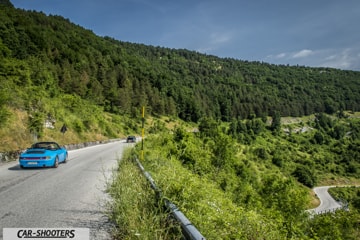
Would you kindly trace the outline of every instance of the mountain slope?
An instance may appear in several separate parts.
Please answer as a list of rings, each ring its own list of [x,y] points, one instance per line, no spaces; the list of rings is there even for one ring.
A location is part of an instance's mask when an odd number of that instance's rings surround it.
[[[104,119],[98,116],[103,111],[116,115],[139,116],[141,107],[146,106],[147,114],[158,116],[165,115],[179,117],[184,120],[196,122],[206,116],[226,121],[279,114],[281,116],[300,116],[320,112],[334,113],[340,110],[360,111],[360,72],[323,68],[312,68],[297,66],[278,66],[265,63],[242,61],[234,59],[220,58],[182,49],[171,49],[124,42],[107,37],[100,37],[60,16],[46,15],[40,12],[15,9],[9,1],[1,0],[0,5],[0,83],[1,87],[0,92],[0,124],[4,125],[9,118],[8,108],[26,111],[29,115],[29,131],[41,133],[41,124],[47,118],[56,118],[69,123],[80,133],[92,128],[99,129],[103,132]],[[77,119],[64,119],[68,111],[77,115]],[[88,113],[100,112],[95,116]],[[79,104],[89,107],[78,107]]]

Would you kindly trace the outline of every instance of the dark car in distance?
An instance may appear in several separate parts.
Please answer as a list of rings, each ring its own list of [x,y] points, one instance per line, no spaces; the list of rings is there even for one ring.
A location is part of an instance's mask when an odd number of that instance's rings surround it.
[[[126,140],[127,143],[135,143],[136,141],[136,137],[134,136],[128,136]]]

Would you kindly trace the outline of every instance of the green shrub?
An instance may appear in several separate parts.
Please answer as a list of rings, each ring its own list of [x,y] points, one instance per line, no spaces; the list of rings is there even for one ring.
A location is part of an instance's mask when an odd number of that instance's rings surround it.
[[[297,167],[293,173],[293,174],[297,179],[298,181],[306,186],[311,188],[315,186],[316,182],[316,180],[315,176],[311,170],[306,166],[301,165]]]

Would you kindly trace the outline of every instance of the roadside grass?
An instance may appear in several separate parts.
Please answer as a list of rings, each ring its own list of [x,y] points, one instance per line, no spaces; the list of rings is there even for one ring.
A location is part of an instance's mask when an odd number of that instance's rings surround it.
[[[307,208],[310,209],[312,209],[318,207],[320,204],[320,199],[316,196],[315,192],[311,189],[309,191],[309,195],[311,200],[310,203],[309,203]]]
[[[106,140],[110,138],[124,138],[127,133],[135,131],[132,129],[126,129],[122,124],[124,119],[112,114],[103,114],[103,120],[99,123],[95,122],[89,123],[89,126],[85,128],[80,132],[77,131],[74,122],[82,122],[81,118],[70,112],[66,114],[66,117],[59,117],[56,121],[52,128],[44,127],[42,137],[35,137],[35,135],[30,132],[28,124],[29,115],[25,110],[11,109],[9,107],[9,119],[0,129],[0,138],[2,142],[0,146],[0,152],[23,150],[27,148],[36,141],[56,141],[61,145],[81,143],[85,142]],[[64,123],[66,123],[68,131],[64,134],[59,131]],[[138,127],[135,123],[134,128]]]
[[[150,172],[158,187],[161,189],[164,196],[174,203],[199,231],[204,236],[208,239],[284,239],[283,226],[278,227],[277,223],[280,219],[272,215],[269,210],[265,209],[259,211],[255,208],[250,208],[244,205],[240,206],[235,204],[232,200],[229,194],[220,189],[215,181],[223,177],[220,171],[213,176],[210,172],[205,172],[201,175],[194,173],[194,170],[204,167],[206,169],[209,167],[208,156],[205,151],[199,150],[188,145],[187,151],[190,151],[192,156],[197,159],[197,166],[193,169],[189,169],[177,158],[176,149],[178,146],[171,141],[173,134],[164,134],[158,135],[153,135],[148,137],[145,142],[146,146],[145,157],[142,163],[145,169]],[[192,142],[194,139],[189,138],[186,142]],[[253,203],[259,203],[255,198]]]
[[[5,125],[0,128],[0,136],[2,143],[0,146],[0,152],[23,149],[31,139],[26,128],[27,119],[27,115],[24,111],[8,109],[10,116],[9,121]]]
[[[133,161],[131,149],[129,149],[124,152],[122,160],[119,163],[119,169],[117,175],[108,190],[112,198],[112,201],[110,205],[110,218],[116,225],[116,229],[114,233],[114,239],[169,239],[183,239],[178,226],[174,222],[169,220],[169,213],[159,206],[154,192],[147,181]]]
[[[319,180],[318,184],[316,185],[321,186],[347,186],[360,185],[360,180],[356,178],[352,177],[336,176],[332,174],[323,174]]]

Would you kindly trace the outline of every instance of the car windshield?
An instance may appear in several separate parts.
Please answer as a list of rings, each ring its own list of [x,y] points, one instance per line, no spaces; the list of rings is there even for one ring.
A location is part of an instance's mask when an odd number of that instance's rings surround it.
[[[48,149],[53,150],[59,149],[59,145],[55,143],[51,142],[39,142],[41,143],[37,143],[32,146],[32,148]]]

